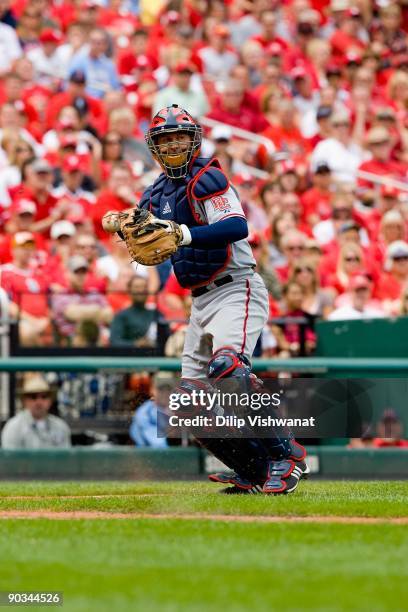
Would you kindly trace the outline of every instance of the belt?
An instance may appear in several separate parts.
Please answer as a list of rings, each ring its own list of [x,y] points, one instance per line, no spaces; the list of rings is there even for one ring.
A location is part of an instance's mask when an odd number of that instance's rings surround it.
[[[194,297],[198,297],[210,291],[215,287],[210,287],[214,284],[216,288],[222,286],[231,282],[234,280],[232,276],[231,275],[227,275],[227,276],[217,279],[210,285],[199,287],[195,289],[192,290],[192,296]]]

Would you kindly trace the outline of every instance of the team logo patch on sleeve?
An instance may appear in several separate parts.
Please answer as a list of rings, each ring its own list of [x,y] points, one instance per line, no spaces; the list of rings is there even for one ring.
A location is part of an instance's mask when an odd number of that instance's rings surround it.
[[[231,205],[228,199],[224,197],[220,196],[215,196],[210,199],[212,204],[215,211],[223,212],[227,212],[231,210]]]

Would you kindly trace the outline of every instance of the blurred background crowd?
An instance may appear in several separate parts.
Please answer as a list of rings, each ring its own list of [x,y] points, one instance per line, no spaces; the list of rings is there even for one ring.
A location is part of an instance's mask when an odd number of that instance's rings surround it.
[[[0,286],[8,297],[11,316],[19,321],[19,341],[25,346],[155,346],[158,315],[169,322],[165,355],[180,356],[190,305],[189,291],[179,287],[168,263],[154,269],[130,264],[123,242],[102,232],[101,219],[105,211],[135,206],[143,190],[160,172],[143,139],[153,113],[165,105],[178,102],[203,123],[205,131],[202,155],[217,157],[239,194],[250,224],[250,243],[270,296],[271,324],[264,331],[257,353],[268,357],[298,355],[302,341],[305,354],[312,354],[316,341],[313,325],[316,316],[336,320],[407,315],[408,311],[408,52],[407,41],[408,3],[404,0],[238,0],[230,1],[208,0],[0,0]],[[306,321],[301,335],[298,318]]]

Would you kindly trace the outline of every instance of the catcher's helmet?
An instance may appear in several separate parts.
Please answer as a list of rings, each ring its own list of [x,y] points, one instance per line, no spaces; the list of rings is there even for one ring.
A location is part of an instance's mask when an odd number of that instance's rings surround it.
[[[152,154],[159,162],[167,175],[171,178],[181,178],[187,175],[192,159],[198,155],[201,146],[202,138],[202,128],[193,118],[189,113],[176,104],[170,106],[162,109],[154,116],[145,138],[148,146]],[[178,150],[172,151],[167,144],[158,145],[158,135],[173,134],[175,133],[186,133],[190,135],[190,142],[172,142],[171,146],[178,144]]]

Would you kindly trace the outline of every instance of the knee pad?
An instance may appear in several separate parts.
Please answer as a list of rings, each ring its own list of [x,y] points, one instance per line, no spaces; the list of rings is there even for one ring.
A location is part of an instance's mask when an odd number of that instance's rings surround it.
[[[213,379],[217,381],[223,378],[231,377],[244,378],[250,373],[250,364],[246,357],[239,353],[234,349],[230,347],[222,347],[215,352],[208,363],[207,370],[208,378]]]
[[[208,363],[207,370],[207,377],[217,383],[225,379],[234,380],[237,384],[238,389],[243,392],[259,391],[262,386],[262,382],[251,372],[251,363],[243,354],[230,347],[222,347],[215,352]]]

